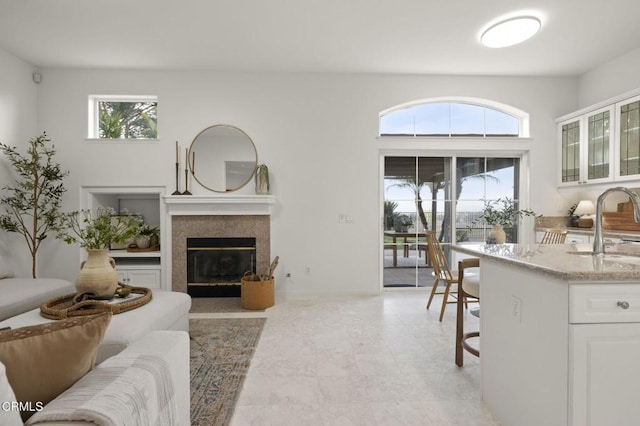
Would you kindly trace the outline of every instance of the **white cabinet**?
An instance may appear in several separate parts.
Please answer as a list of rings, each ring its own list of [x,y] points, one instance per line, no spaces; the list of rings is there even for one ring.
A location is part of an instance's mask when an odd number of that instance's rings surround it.
[[[640,364],[637,357],[640,352],[640,324],[612,324],[571,325],[572,375],[573,379],[570,385],[571,405],[569,425],[632,425],[640,419],[640,407],[637,396],[637,385],[640,381]]]
[[[611,134],[614,110],[612,105],[604,108],[597,109],[576,117],[560,122],[558,126],[559,137],[559,152],[560,166],[559,186],[566,186],[580,184],[609,182],[613,179],[612,148],[612,141]]]
[[[158,289],[162,288],[162,268],[160,255],[160,251],[144,252],[129,252],[122,250],[110,251],[110,255],[115,261],[119,281],[128,285]]]
[[[143,266],[135,268],[136,267],[127,266],[129,267],[117,267],[118,279],[121,282],[127,285],[156,289],[160,289],[161,285],[161,273],[160,268],[152,269]]]
[[[631,94],[623,95],[558,119],[558,187],[616,181],[623,182],[633,180],[640,181],[640,96],[637,91]]]
[[[640,284],[627,284],[623,285],[608,284],[604,285],[573,285],[570,291],[570,314],[569,393],[569,425],[620,425],[635,424],[640,417],[640,405],[637,400],[637,385],[640,381],[640,364],[637,359],[640,352]]]

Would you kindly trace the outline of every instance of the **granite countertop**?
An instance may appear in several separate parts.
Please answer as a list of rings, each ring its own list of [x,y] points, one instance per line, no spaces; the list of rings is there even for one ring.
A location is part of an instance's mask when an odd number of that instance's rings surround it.
[[[606,238],[612,238],[627,239],[635,241],[640,241],[640,232],[636,231],[620,230],[603,230],[603,236]],[[571,234],[588,235],[593,236],[595,231],[593,227],[589,228],[570,227],[564,226],[555,227],[549,226],[536,226],[533,230],[542,232],[551,229],[555,229],[568,230]]]
[[[490,258],[496,261],[550,275],[563,280],[570,281],[640,281],[640,245],[633,243],[618,244],[605,245],[605,256],[593,256],[591,252],[592,248],[591,244],[559,244],[553,245],[531,244],[460,244],[452,246],[452,249],[472,256]]]

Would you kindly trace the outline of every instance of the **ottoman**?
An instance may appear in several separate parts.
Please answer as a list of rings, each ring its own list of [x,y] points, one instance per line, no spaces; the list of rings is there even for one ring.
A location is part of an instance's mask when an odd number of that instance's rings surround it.
[[[113,316],[102,342],[98,348],[96,364],[120,352],[134,342],[144,337],[152,331],[159,330],[175,330],[188,332],[189,328],[188,321],[188,315],[191,305],[191,297],[185,293],[159,290],[154,292],[151,301],[141,307],[122,313]],[[13,317],[0,322],[0,328],[8,326],[15,328],[54,321],[41,316],[38,308]]]

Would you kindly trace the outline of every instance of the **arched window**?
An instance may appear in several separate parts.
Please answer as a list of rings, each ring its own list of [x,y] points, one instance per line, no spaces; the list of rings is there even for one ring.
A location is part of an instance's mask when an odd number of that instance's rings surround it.
[[[484,100],[447,100],[427,100],[395,107],[380,113],[379,132],[380,136],[422,136],[467,137],[519,137],[526,136],[528,124],[526,114],[511,107]]]

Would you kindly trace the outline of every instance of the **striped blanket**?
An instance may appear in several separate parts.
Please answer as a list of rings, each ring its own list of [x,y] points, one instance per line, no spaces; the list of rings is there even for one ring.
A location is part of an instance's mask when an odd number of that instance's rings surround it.
[[[44,410],[33,415],[26,424],[31,425],[46,421],[89,421],[98,425],[111,426],[141,426],[148,425],[169,426],[177,424],[177,408],[174,396],[174,389],[167,362],[158,357],[146,355],[125,355],[121,354],[106,360],[82,378],[66,391],[48,404]]]

